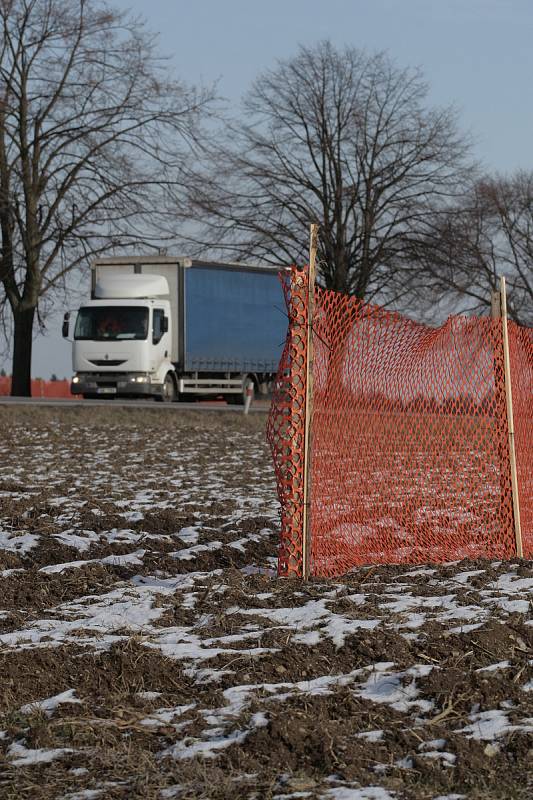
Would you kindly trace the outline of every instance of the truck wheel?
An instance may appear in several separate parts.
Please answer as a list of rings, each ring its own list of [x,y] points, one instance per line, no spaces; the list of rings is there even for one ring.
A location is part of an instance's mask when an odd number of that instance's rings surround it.
[[[169,372],[165,378],[162,395],[158,399],[164,402],[174,402],[176,399],[176,390],[174,380],[171,374]]]

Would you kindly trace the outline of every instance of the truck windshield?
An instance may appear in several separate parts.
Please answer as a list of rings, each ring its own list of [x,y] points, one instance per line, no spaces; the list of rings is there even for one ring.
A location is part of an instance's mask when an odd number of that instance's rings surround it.
[[[147,338],[148,328],[148,309],[141,307],[100,306],[98,307],[86,307],[79,310],[76,322],[74,336],[75,340],[143,340]]]

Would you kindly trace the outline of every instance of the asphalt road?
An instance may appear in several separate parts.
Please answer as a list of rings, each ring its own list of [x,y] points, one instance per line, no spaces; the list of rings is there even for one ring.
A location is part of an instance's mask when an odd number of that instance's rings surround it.
[[[161,403],[151,400],[105,399],[91,400],[63,398],[7,397],[0,397],[0,406],[27,405],[57,407],[93,407],[98,406],[115,407],[156,408],[165,411],[173,411],[190,410],[205,412],[243,413],[243,406],[229,405],[222,401],[209,401],[165,403]],[[271,404],[263,399],[252,403],[249,413],[268,413]]]

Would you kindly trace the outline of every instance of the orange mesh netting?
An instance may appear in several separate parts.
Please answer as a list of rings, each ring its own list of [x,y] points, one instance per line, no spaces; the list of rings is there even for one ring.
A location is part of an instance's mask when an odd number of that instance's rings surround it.
[[[291,281],[287,272],[282,278],[289,318],[289,325],[286,343],[281,359],[272,399],[272,405],[267,427],[267,437],[271,445],[281,509],[281,534],[279,554],[279,574],[302,574],[303,552],[303,507],[304,501],[303,478],[306,374],[307,326],[307,281],[306,276],[293,270]]]
[[[310,418],[309,534],[307,543],[309,575],[339,575],[360,564],[442,561],[481,557],[509,558],[516,554],[504,377],[502,323],[501,319],[452,317],[440,328],[433,329],[358,299],[316,287],[313,326],[313,400]],[[307,308],[307,273],[292,269],[291,278],[284,277],[289,314],[289,332],[276,383],[268,430],[276,472],[282,519],[279,567],[280,575],[302,575],[304,552],[303,526]],[[518,475],[522,493],[521,512],[525,556],[533,551],[532,443],[533,331],[510,325]]]

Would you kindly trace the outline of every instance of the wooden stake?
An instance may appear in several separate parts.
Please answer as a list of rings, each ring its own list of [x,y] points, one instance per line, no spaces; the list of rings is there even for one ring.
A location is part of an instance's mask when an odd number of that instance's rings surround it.
[[[501,276],[500,281],[500,307],[502,323],[504,361],[504,375],[509,441],[509,457],[510,465],[514,524],[517,556],[522,559],[523,555],[518,485],[515,446],[515,440],[513,406],[509,349],[506,286],[505,277]]]
[[[306,393],[305,427],[304,440],[304,470],[303,479],[304,483],[303,502],[303,578],[307,579],[309,575],[311,540],[310,512],[311,494],[311,459],[310,455],[311,439],[311,423],[313,407],[313,337],[314,296],[316,273],[316,263],[318,228],[318,224],[311,224],[310,229],[309,268],[308,274],[307,335]]]

